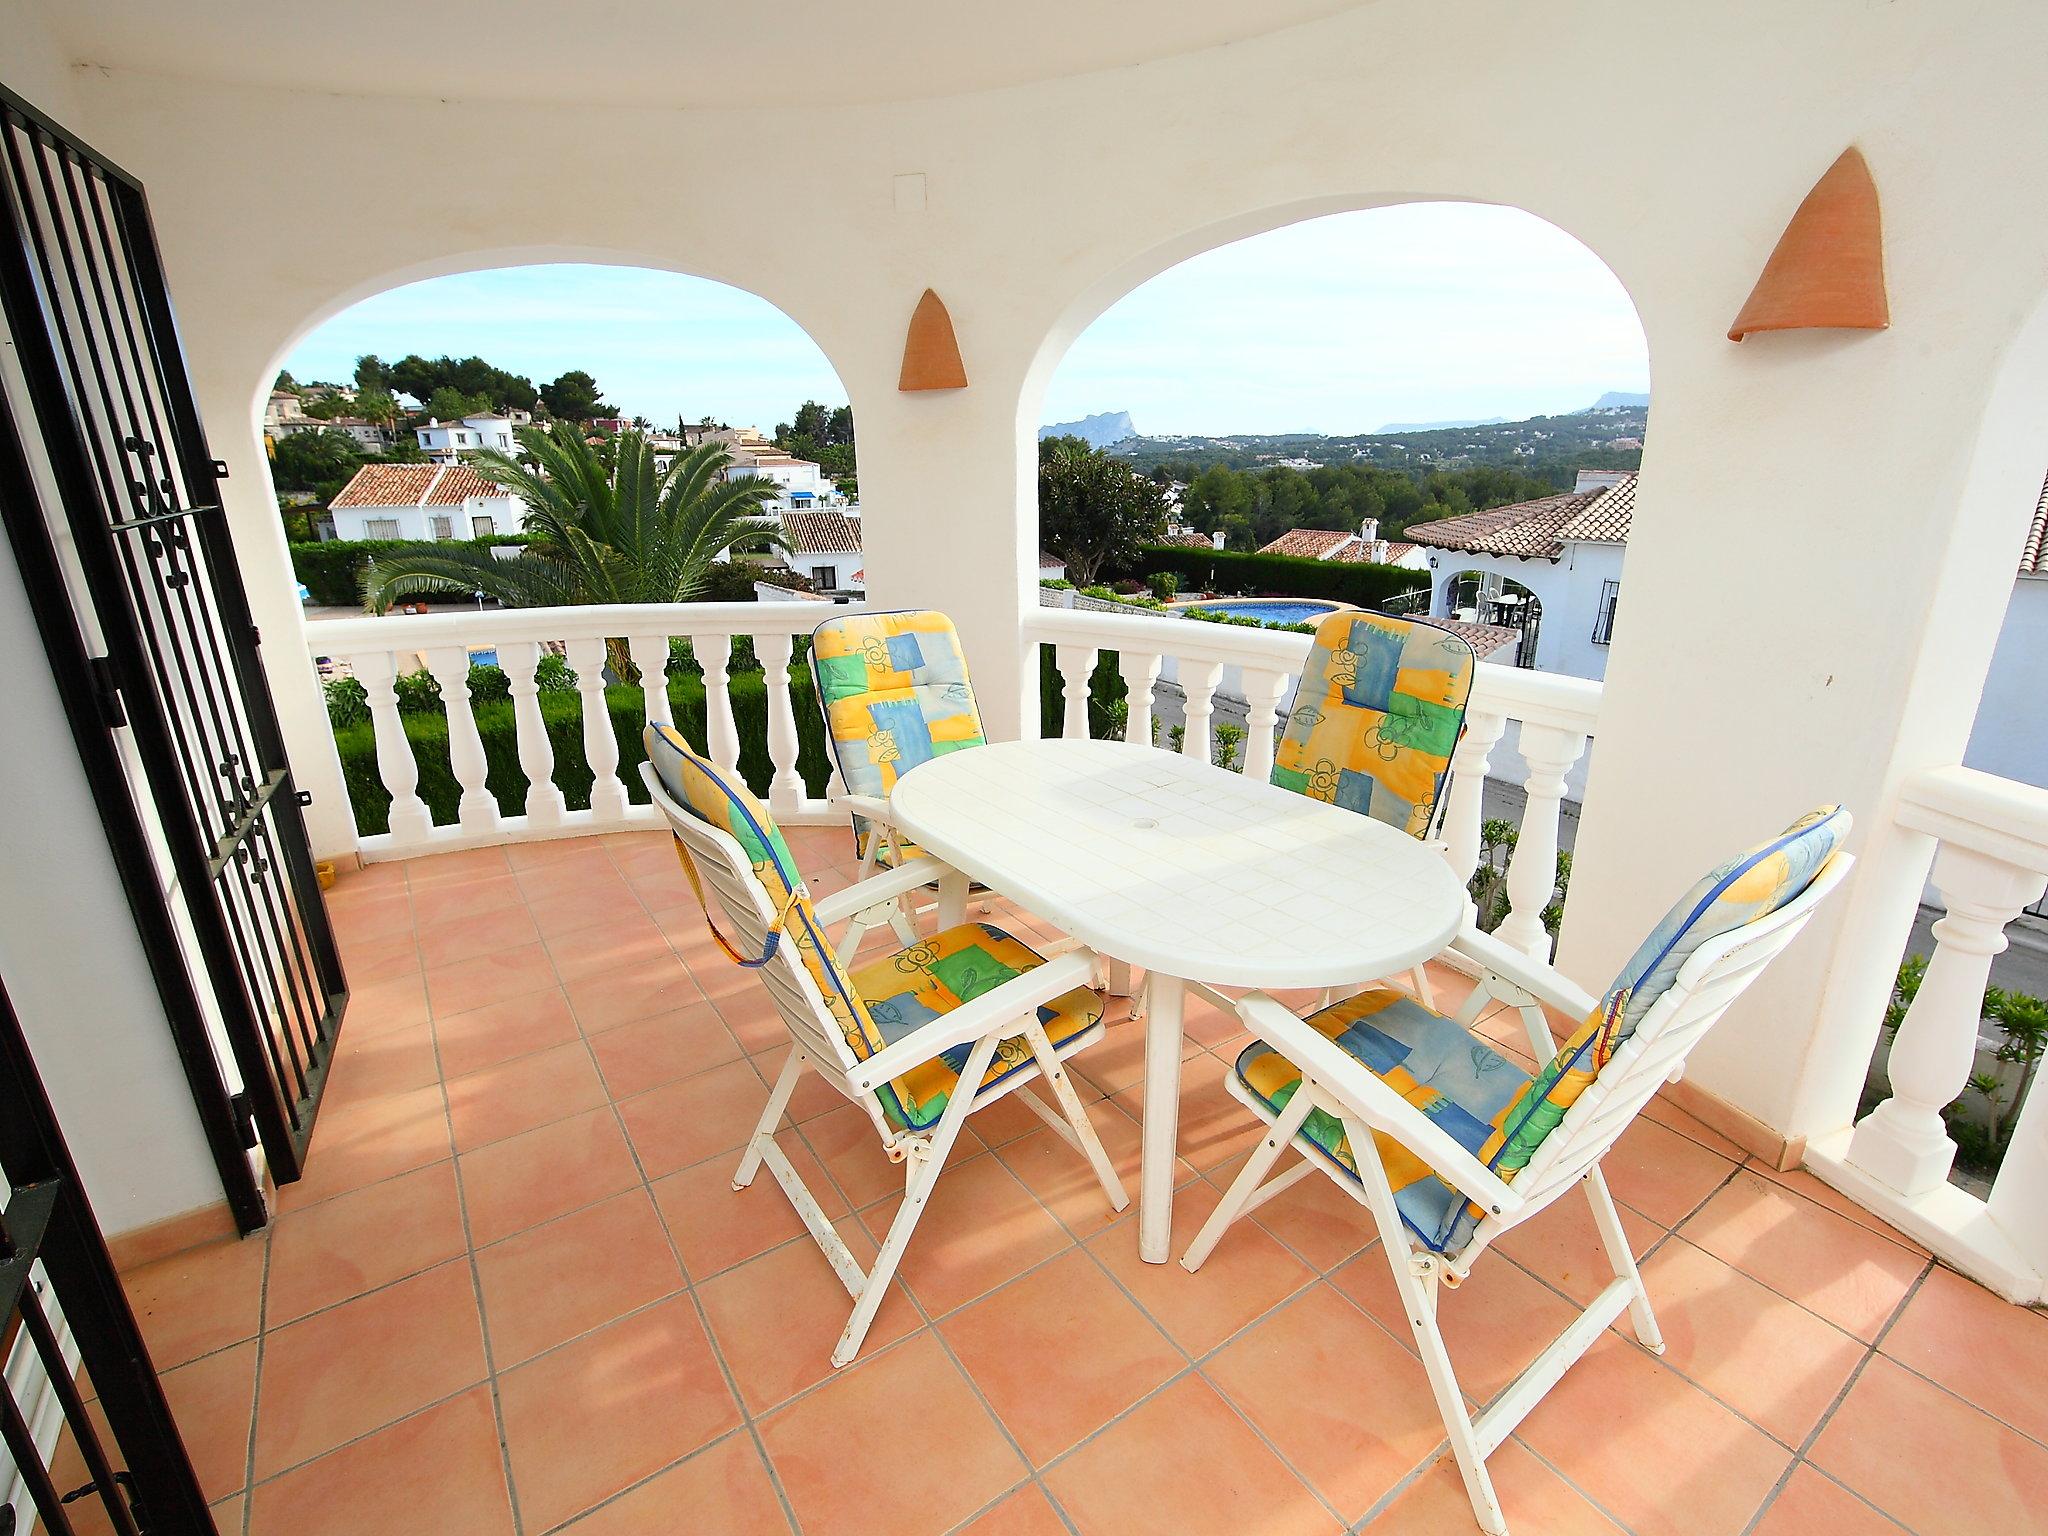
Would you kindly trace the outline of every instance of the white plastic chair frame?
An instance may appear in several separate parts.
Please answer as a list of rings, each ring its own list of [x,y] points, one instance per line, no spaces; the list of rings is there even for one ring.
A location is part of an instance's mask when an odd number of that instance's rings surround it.
[[[1114,1210],[1126,1208],[1128,1196],[1063,1065],[1066,1059],[1103,1038],[1102,1022],[1054,1047],[1035,1009],[1073,988],[1089,985],[1097,962],[1092,950],[1073,949],[1008,981],[866,1058],[856,1059],[793,944],[785,941],[758,971],[794,1040],[732,1180],[734,1190],[746,1189],[764,1164],[779,1184],[854,1301],[854,1310],[830,1357],[837,1368],[855,1359],[958,1135],[972,1112],[1013,1093],[1088,1162]],[[805,1065],[867,1112],[890,1158],[905,1165],[906,1195],[871,1268],[864,1272],[774,1138]],[[649,763],[640,768],[651,795],[719,901],[738,945],[760,952],[777,914],[738,841],[675,803]],[[955,1092],[936,1125],[920,1131],[896,1128],[882,1112],[877,1091],[904,1072],[963,1044],[971,1047],[958,1082],[979,1084],[1003,1039],[1023,1036],[1035,1059],[980,1092]],[[934,859],[916,859],[844,890],[812,906],[818,923],[826,930],[946,877],[965,879]],[[1050,1086],[1057,1108],[1027,1086],[1038,1079]]]
[[[1642,1346],[1661,1355],[1663,1344],[1648,1296],[1598,1165],[1608,1150],[1711,1026],[1807,923],[1815,907],[1844,878],[1853,860],[1838,851],[1800,896],[1778,911],[1701,945],[1594,1082],[1585,1089],[1510,1185],[1343,1049],[1265,994],[1250,993],[1237,1006],[1245,1026],[1304,1072],[1299,1088],[1277,1116],[1231,1072],[1225,1086],[1270,1128],[1181,1261],[1184,1268],[1197,1271],[1230,1225],[1318,1167],[1371,1211],[1480,1529],[1504,1536],[1506,1525],[1485,1460],[1625,1309]],[[1477,1418],[1469,1417],[1437,1320],[1438,1288],[1459,1285],[1494,1238],[1535,1216],[1576,1185],[1583,1187],[1614,1277],[1593,1301]],[[1481,975],[1455,1021],[1469,1029],[1490,1002],[1517,1009],[1539,1064],[1556,1053],[1544,1006],[1576,1020],[1588,1015],[1597,1003],[1554,969],[1470,928],[1451,944]],[[1421,1245],[1405,1227],[1371,1135],[1377,1130],[1400,1142],[1485,1213],[1458,1255],[1439,1254]],[[1297,1133],[1313,1108],[1341,1121],[1359,1173],[1354,1180],[1337,1161]],[[1266,1175],[1291,1144],[1302,1160],[1268,1183]]]

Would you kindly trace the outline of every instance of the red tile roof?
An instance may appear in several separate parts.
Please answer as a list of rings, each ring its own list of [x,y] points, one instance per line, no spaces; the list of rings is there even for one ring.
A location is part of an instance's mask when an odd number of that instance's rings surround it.
[[[1485,660],[1503,649],[1519,643],[1522,631],[1513,627],[1478,623],[1446,618],[1430,618],[1422,622],[1449,630],[1467,640],[1481,660]]]
[[[1568,493],[1409,526],[1407,531],[1412,542],[1433,547],[1530,559],[1558,560],[1566,540],[1625,543],[1632,524],[1636,477],[1630,476],[1612,486],[1600,486],[1581,493]]]
[[[814,511],[782,512],[780,543],[793,554],[861,553],[859,525],[838,511]]]
[[[1297,528],[1284,534],[1260,548],[1258,553],[1283,555],[1315,559],[1324,558],[1339,545],[1357,538],[1356,531]]]
[[[370,464],[360,469],[331,504],[333,508],[459,505],[471,498],[504,496],[508,493],[465,465],[416,465]]]

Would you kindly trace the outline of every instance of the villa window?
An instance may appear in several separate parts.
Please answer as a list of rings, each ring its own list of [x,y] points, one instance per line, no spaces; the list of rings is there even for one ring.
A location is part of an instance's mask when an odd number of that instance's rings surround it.
[[[365,536],[370,539],[397,539],[400,535],[400,524],[396,518],[372,518],[365,521]]]
[[[836,566],[814,566],[813,575],[813,584],[822,590],[836,590],[838,585]]]
[[[496,532],[493,518],[487,515],[472,516],[472,532],[474,537],[490,537]]]
[[[1618,580],[1603,581],[1596,619],[1591,638],[1593,643],[1601,645],[1610,645],[1619,585]]]
[[[452,518],[447,516],[436,516],[433,520],[433,531],[435,539],[451,539],[453,535]]]

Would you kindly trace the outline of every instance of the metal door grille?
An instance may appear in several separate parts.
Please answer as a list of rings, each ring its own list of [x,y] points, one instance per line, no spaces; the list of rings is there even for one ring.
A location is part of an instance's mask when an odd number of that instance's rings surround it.
[[[217,491],[224,469],[209,459],[184,365],[141,186],[17,99],[0,91],[0,213],[10,225],[0,259],[0,287],[63,510],[64,526],[85,591],[76,616],[93,658],[107,725],[132,728],[134,761],[157,812],[169,867],[244,1087],[243,1103],[278,1183],[298,1179],[346,999],[345,981],[318,885]]]

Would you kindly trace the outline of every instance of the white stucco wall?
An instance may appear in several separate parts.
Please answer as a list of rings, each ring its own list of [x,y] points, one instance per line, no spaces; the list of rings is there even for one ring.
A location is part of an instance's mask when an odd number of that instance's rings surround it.
[[[1625,549],[1619,544],[1576,542],[1568,543],[1557,562],[1436,550],[1432,614],[1451,617],[1451,599],[1458,577],[1469,571],[1489,572],[1527,588],[1542,605],[1534,668],[1597,681],[1604,678],[1612,645],[1595,644],[1592,639],[1603,581],[1620,579]]]
[[[1964,759],[1965,765],[2038,786],[2048,787],[2048,574],[2020,577],[2014,586]]]

